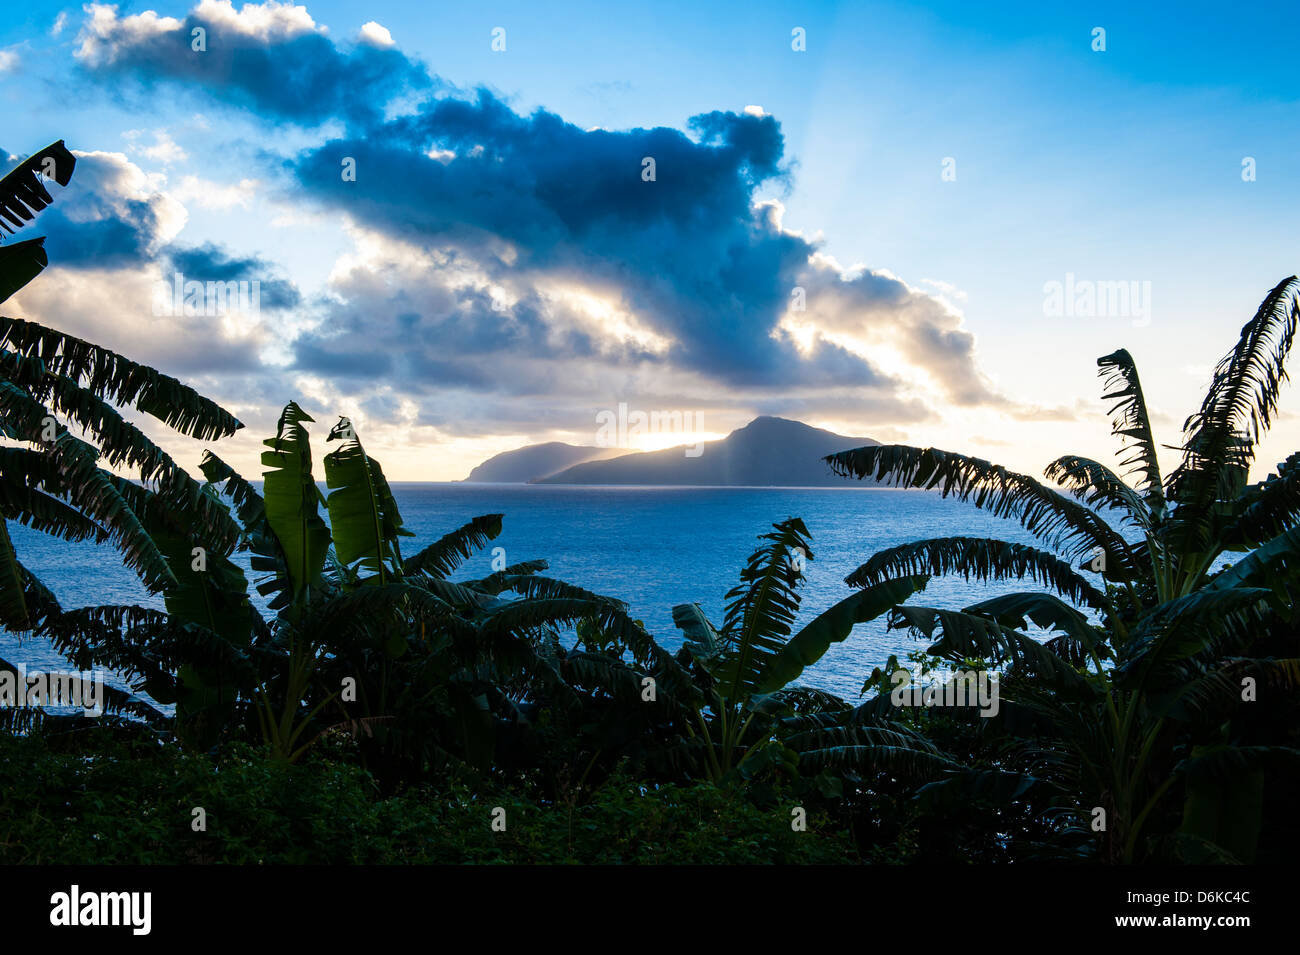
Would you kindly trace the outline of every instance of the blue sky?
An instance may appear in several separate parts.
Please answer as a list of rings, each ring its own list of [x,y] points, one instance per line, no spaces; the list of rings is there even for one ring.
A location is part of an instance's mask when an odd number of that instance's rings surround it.
[[[1300,261],[1295,214],[1300,168],[1297,77],[1282,42],[1298,25],[1295,5],[1125,4],[463,4],[392,3],[224,6],[207,2],[83,7],[39,2],[0,14],[0,89],[6,120],[0,148],[17,157],[61,137],[82,157],[72,186],[30,231],[49,235],[50,271],[5,307],[117,348],[199,385],[249,424],[223,453],[253,474],[258,443],[283,402],[295,397],[325,424],[346,413],[394,478],[456,479],[486,455],[538,439],[594,443],[597,414],[626,400],[633,408],[695,411],[709,433],[723,434],[759,413],[783,414],[846,433],[953,448],[1034,472],[1066,450],[1111,459],[1094,359],[1123,346],[1137,357],[1163,440],[1173,444],[1216,363],[1265,293]],[[258,313],[163,319],[149,311],[150,290],[179,264],[196,279],[258,278],[264,293]],[[1071,281],[1134,283],[1150,297],[1122,314],[1049,314],[1045,285]],[[1292,397],[1259,458],[1268,467],[1296,445],[1299,422]],[[354,184],[333,174],[345,156],[359,160]],[[656,182],[639,177],[644,154],[658,154]],[[207,51],[189,49],[193,26],[208,30]],[[790,311],[792,288],[805,289],[806,311]],[[493,28],[505,28],[505,51],[491,49]],[[805,32],[806,50],[791,50],[793,28]]]

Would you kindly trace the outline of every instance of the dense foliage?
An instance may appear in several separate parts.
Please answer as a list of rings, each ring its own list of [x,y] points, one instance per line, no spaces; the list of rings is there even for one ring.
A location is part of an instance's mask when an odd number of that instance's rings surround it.
[[[785,804],[757,805],[707,784],[647,786],[627,776],[616,776],[589,800],[555,805],[522,788],[450,776],[389,795],[381,792],[370,775],[328,747],[301,763],[287,766],[246,745],[232,746],[217,760],[156,743],[115,741],[102,736],[69,752],[52,748],[48,739],[0,736],[0,761],[24,768],[0,789],[0,864],[63,864],[327,864],[460,863],[833,864],[857,861],[851,842],[822,814],[810,814],[807,832],[792,832]],[[494,832],[489,809],[503,809],[506,829]],[[193,809],[203,808],[205,829],[195,831]],[[87,747],[100,758],[85,762]]]
[[[78,669],[104,667],[125,676],[134,692],[114,691],[98,722],[25,708],[0,710],[8,775],[0,805],[0,861],[753,861],[1243,861],[1282,856],[1300,844],[1293,809],[1300,787],[1300,639],[1295,607],[1300,521],[1300,453],[1259,484],[1246,483],[1256,443],[1273,418],[1300,312],[1294,278],[1272,290],[1217,371],[1203,406],[1186,422],[1181,465],[1164,478],[1134,361],[1122,350],[1101,360],[1126,473],[1071,455],[1046,470],[1055,487],[959,453],[899,446],[856,448],[827,459],[838,472],[951,494],[1026,527],[1043,547],[970,537],[915,541],[874,554],[846,580],[852,591],[832,608],[800,623],[800,589],[813,535],[793,516],[761,536],[716,625],[693,603],[673,608],[684,646],[666,651],[621,602],[547,576],[541,559],[499,567],[481,580],[454,579],[466,560],[501,533],[503,515],[485,514],[405,557],[406,527],[384,474],[346,417],[328,430],[318,476],[307,412],[290,402],[265,445],[261,490],[209,450],[194,478],[122,415],[133,408],[189,436],[215,442],[242,426],[232,415],[176,380],[97,346],[27,321],[0,321],[0,626],[46,638]],[[165,606],[63,607],[14,552],[8,520],[66,538],[111,543]],[[883,616],[925,641],[909,662],[876,671],[857,706],[795,681],[857,625]],[[40,176],[67,184],[75,160],[59,142],[21,164],[0,182],[0,204],[16,227],[52,201]],[[944,667],[997,676],[998,708],[898,706],[896,674],[932,691],[948,682]],[[1029,582],[1035,588],[952,610],[909,603],[934,574]],[[0,295],[8,297],[45,267],[39,239],[0,248]],[[194,806],[212,820],[200,835],[190,825]],[[502,832],[489,825],[495,807],[511,822]],[[247,553],[251,583],[235,557]]]

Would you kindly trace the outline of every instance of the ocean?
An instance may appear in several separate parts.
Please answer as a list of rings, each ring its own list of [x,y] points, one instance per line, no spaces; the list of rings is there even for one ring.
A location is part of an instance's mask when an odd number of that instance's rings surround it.
[[[1036,542],[1016,522],[994,519],[973,507],[929,492],[871,488],[769,488],[591,487],[398,482],[392,486],[405,523],[417,536],[401,540],[405,557],[478,514],[504,513],[503,534],[464,564],[456,578],[476,578],[490,574],[493,548],[502,547],[509,563],[542,557],[551,563],[547,575],[623,600],[663,646],[676,650],[683,638],[672,622],[672,606],[697,601],[717,627],[722,625],[727,594],[748,557],[772,523],[793,516],[802,518],[812,536],[799,625],[852,592],[843,578],[879,549],[920,538],[952,536],[989,536],[1027,544]],[[10,530],[19,558],[49,586],[65,608],[105,603],[134,603],[161,607],[161,599],[148,595],[110,546],[66,543],[11,523]],[[799,681],[855,700],[873,668],[925,645],[901,630],[887,632],[883,619],[858,626],[848,640],[833,646]],[[957,578],[938,578],[909,602],[956,609],[998,593],[1037,588],[1033,582],[983,585]],[[0,656],[33,670],[68,666],[43,642],[0,632]],[[248,573],[247,554],[235,556]]]

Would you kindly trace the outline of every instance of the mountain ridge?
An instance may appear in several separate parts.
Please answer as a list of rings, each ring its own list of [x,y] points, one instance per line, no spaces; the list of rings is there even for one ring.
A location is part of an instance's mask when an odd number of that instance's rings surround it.
[[[628,453],[627,449],[572,445],[562,442],[546,442],[499,453],[478,464],[461,483],[495,483],[518,484],[529,483],[559,472],[578,464]]]
[[[546,484],[804,487],[857,485],[859,481],[834,475],[822,458],[829,453],[880,443],[870,438],[843,436],[790,419],[761,415],[721,440],[648,452],[636,452],[607,460],[584,462],[530,483]],[[687,449],[699,448],[701,453],[693,458],[686,455]]]
[[[864,482],[834,475],[822,458],[827,454],[881,443],[871,438],[844,436],[794,420],[771,416],[760,416],[718,441],[691,443],[657,451],[633,452],[622,449],[577,449],[610,452],[513,482],[566,485],[631,485],[813,487],[861,486]],[[503,455],[498,455],[473,470],[467,481],[482,482],[483,468]],[[515,463],[524,462],[510,473],[520,474],[529,463],[527,458],[517,458]],[[514,455],[547,445],[533,445],[504,455]],[[574,446],[552,442],[548,444],[575,450]],[[699,456],[688,456],[687,451],[699,449]]]

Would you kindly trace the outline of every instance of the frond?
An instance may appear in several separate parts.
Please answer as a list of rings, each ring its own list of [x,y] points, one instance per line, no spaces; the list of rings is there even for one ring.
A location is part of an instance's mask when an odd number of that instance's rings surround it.
[[[1254,549],[1232,565],[1223,569],[1210,579],[1203,589],[1214,591],[1224,591],[1242,587],[1269,587],[1285,599],[1284,590],[1287,584],[1293,584],[1300,575],[1300,526],[1282,532]]]
[[[630,616],[624,603],[563,582],[535,575],[525,575],[510,579],[508,588],[521,595],[521,599],[504,601],[484,613],[477,621],[481,631],[489,635],[527,633],[550,627],[572,626],[583,620],[591,620],[596,626],[630,650],[636,663],[654,676],[660,685],[683,699],[695,699],[699,692],[679,663],[653,639],[641,624]]]
[[[44,237],[40,237],[0,246],[0,302],[4,302],[28,284],[48,266],[48,257],[44,247]]]
[[[405,561],[405,573],[412,573],[422,571],[434,576],[445,577],[453,572],[467,559],[502,532],[503,514],[490,514],[476,517],[461,527],[448,533]]]
[[[682,631],[684,638],[683,646],[701,666],[710,669],[725,650],[727,645],[726,639],[712,624],[697,603],[674,605],[672,612],[674,624]]]
[[[966,580],[1034,580],[1075,602],[1099,610],[1108,610],[1109,604],[1104,595],[1072,567],[1052,554],[1026,545],[985,538],[951,537],[910,542],[880,551],[845,578],[849,586],[862,587],[899,576],[923,574],[938,576],[960,573]]]
[[[423,631],[445,632],[454,639],[471,642],[475,639],[475,627],[460,611],[472,608],[476,594],[463,588],[458,592],[447,591],[441,595],[413,580],[400,580],[381,585],[377,583],[319,597],[310,603],[300,626],[303,633],[330,634],[330,644],[337,648],[347,647],[362,638],[397,634],[404,641],[414,640]],[[468,605],[457,602],[461,596],[470,601]]]
[[[277,612],[290,605],[293,594],[293,584],[286,556],[267,518],[265,501],[255,488],[224,461],[209,451],[205,452],[199,468],[212,487],[220,487],[220,494],[230,498],[243,531],[243,539],[240,548],[250,551],[250,566],[253,572],[265,575],[257,581],[256,591],[264,597],[270,597],[268,608]]]
[[[1102,397],[1103,401],[1115,400],[1116,404],[1109,410],[1113,420],[1112,433],[1123,439],[1120,455],[1127,455],[1121,463],[1127,474],[1139,476],[1137,492],[1145,498],[1146,507],[1134,513],[1148,513],[1154,522],[1163,519],[1166,505],[1155,440],[1136,364],[1127,350],[1122,349],[1098,359],[1099,375],[1105,379],[1105,386],[1111,390]]]
[[[1222,534],[1221,540],[1225,549],[1232,551],[1249,550],[1286,531],[1300,526],[1300,452],[1295,452],[1277,466],[1277,470],[1263,481],[1248,488],[1240,498],[1238,515]]]
[[[752,697],[746,701],[745,710],[771,716],[780,716],[784,719],[796,719],[801,716],[820,715],[833,718],[842,716],[852,711],[852,707],[839,697],[827,691],[812,687],[786,686],[770,693]]]
[[[220,673],[230,686],[248,686],[256,677],[247,650],[237,646],[224,637],[198,624],[183,622],[163,612],[137,606],[101,606],[47,614],[33,632],[50,640],[52,646],[80,669],[103,667],[121,674],[159,703],[176,703],[187,691],[176,671],[193,673],[196,668]]]
[[[914,738],[895,735],[900,741],[896,743],[885,742],[888,737],[882,730],[872,734],[878,738],[870,742],[837,744],[799,749],[799,767],[802,772],[814,774],[825,769],[879,772],[906,779],[928,779],[961,769],[961,764]],[[800,746],[787,740],[787,745]]]
[[[275,436],[262,443],[272,450],[262,452],[261,463],[268,470],[264,472],[263,498],[266,520],[284,556],[291,587],[287,588],[293,599],[302,599],[313,589],[322,586],[322,573],[331,542],[331,530],[318,513],[322,497],[313,477],[309,434],[302,423],[314,420],[291,401],[282,411]],[[225,473],[217,467],[213,473]]]
[[[549,562],[545,560],[529,560],[506,566],[503,570],[495,572],[484,578],[469,582],[468,585],[481,592],[493,596],[503,593],[509,586],[509,580],[517,576],[526,576],[536,574],[549,568]]]
[[[656,679],[653,703],[645,699],[646,681],[652,675],[609,655],[579,651],[571,651],[558,661],[559,671],[568,685],[601,694],[647,718],[666,717],[682,720],[690,718],[692,712],[686,700],[679,699],[670,687],[661,686]],[[624,715],[616,717],[622,722],[628,722],[628,717]]]
[[[5,477],[0,483],[0,515],[37,530],[70,541],[93,540],[97,543],[107,542],[109,535],[106,530],[55,495],[66,493],[57,464],[51,455],[17,447],[0,447],[0,474]]]
[[[44,175],[64,186],[68,184],[75,166],[75,158],[60,139],[20,162],[0,180],[0,229],[13,233],[54,201],[41,179]],[[5,301],[35,278],[49,264],[42,237],[0,246],[0,302]]]
[[[1120,511],[1128,521],[1145,529],[1151,529],[1152,518],[1147,505],[1137,493],[1112,471],[1096,461],[1076,455],[1065,455],[1049,464],[1044,473],[1047,478],[1065,486],[1071,495],[1091,508],[1103,507]],[[1163,513],[1163,494],[1161,490],[1160,508]]]
[[[1269,590],[1241,585],[1216,589],[1211,585],[1163,604],[1147,615],[1135,629],[1114,674],[1116,682],[1126,687],[1160,686],[1176,681],[1169,678],[1171,668],[1193,658],[1208,662],[1237,651],[1251,643],[1267,626],[1271,615]]]
[[[790,518],[777,524],[759,539],[770,542],[753,552],[740,574],[740,583],[729,592],[723,631],[729,643],[727,653],[719,658],[712,674],[724,699],[739,701],[752,694],[767,692],[780,687],[767,685],[765,674],[791,634],[800,602],[796,588],[802,580],[802,570],[796,558],[812,559],[808,530],[799,518]]]
[[[176,582],[162,555],[117,486],[120,479],[97,466],[98,450],[59,426],[56,440],[47,446],[46,454],[55,476],[53,482],[69,503],[105,529],[121,552],[125,563],[139,574],[145,585],[157,591]],[[0,411],[8,416],[11,424],[17,422],[20,430],[38,436],[49,411],[12,383],[0,379]]]
[[[327,440],[342,440],[342,445],[323,458],[326,482],[331,491],[326,500],[335,552],[340,563],[353,572],[369,572],[377,583],[383,584],[398,573],[403,565],[398,537],[415,535],[404,528],[397,504],[378,461],[368,456],[345,418],[330,433]]]
[[[1184,515],[1202,525],[1209,517],[1209,509],[1216,501],[1231,500],[1240,491],[1260,436],[1269,426],[1276,411],[1281,385],[1287,380],[1285,365],[1300,319],[1300,304],[1295,297],[1296,278],[1292,276],[1279,283],[1265,298],[1254,317],[1244,326],[1235,349],[1220,361],[1201,408],[1188,418],[1184,426],[1183,460],[1169,479],[1168,496],[1181,507],[1191,508],[1194,515]]]
[[[986,660],[996,664],[1007,664],[1036,676],[1046,684],[1063,691],[1077,691],[1086,687],[1087,680],[1065,660],[1028,636],[989,617],[964,612],[913,606],[901,606],[894,611],[891,626],[908,626],[913,633],[935,641],[928,649],[928,653],[953,661],[962,661],[970,659]]]
[[[0,180],[0,228],[12,234],[34,218],[36,214],[52,203],[53,199],[42,181],[42,176],[49,176],[65,188],[70,181],[76,162],[74,155],[68,150],[63,140],[58,140],[20,162]]]
[[[925,576],[911,576],[886,581],[868,586],[832,606],[803,627],[767,659],[756,687],[757,693],[770,693],[785,687],[799,677],[805,669],[818,661],[832,643],[843,641],[857,624],[872,620],[886,613],[926,587],[929,578]]]
[[[931,448],[923,449],[900,445],[881,445],[841,452],[825,457],[835,474],[873,479],[896,486],[923,489],[938,489],[944,497],[951,495],[1002,518],[1011,518],[1056,549],[1067,548],[1071,558],[1081,556],[1099,545],[1105,550],[1109,565],[1134,571],[1134,562],[1127,542],[1093,511],[1029,477],[976,458]]]
[[[36,323],[0,316],[0,343],[27,357],[41,359],[50,374],[69,378],[81,384],[95,395],[119,406],[132,406],[162,421],[182,434],[202,440],[213,440],[233,434],[243,425],[231,414],[179,381],[109,350]]]
[[[7,521],[0,519],[0,626],[12,631],[27,630],[28,617],[20,565],[17,559],[8,530]]]
[[[967,806],[977,801],[1009,806],[1029,795],[1032,790],[1042,785],[1043,780],[1029,774],[1005,770],[983,770],[966,768],[955,772],[944,779],[926,784],[917,790],[916,799],[932,812]]]
[[[1103,659],[1111,654],[1105,643],[1106,635],[1104,630],[1091,624],[1086,616],[1050,593],[1023,592],[997,596],[964,608],[962,612],[994,618],[1003,626],[1022,631],[1030,621],[1038,627],[1061,634],[1070,642],[1087,653],[1095,652]],[[1072,661],[1080,658],[1076,654],[1071,654]]]

